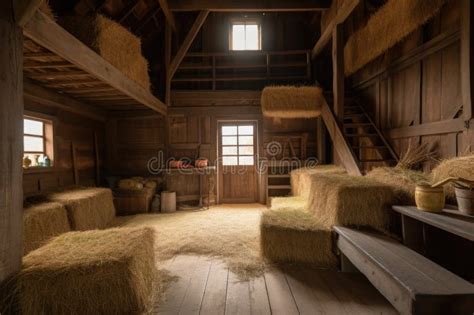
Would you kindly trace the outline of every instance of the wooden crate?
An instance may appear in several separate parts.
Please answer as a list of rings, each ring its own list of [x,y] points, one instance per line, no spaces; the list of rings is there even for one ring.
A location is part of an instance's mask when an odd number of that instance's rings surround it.
[[[156,192],[156,188],[148,188],[146,187],[141,190],[134,190],[114,189],[114,204],[116,208],[117,215],[128,215],[142,213],[146,213],[150,212],[152,200]]]

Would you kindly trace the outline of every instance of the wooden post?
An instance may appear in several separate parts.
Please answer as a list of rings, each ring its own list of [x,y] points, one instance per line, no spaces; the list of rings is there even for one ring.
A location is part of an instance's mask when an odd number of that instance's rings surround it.
[[[333,32],[332,49],[333,73],[333,93],[334,111],[337,118],[340,123],[343,119],[344,111],[344,52],[343,29],[343,24],[337,24],[334,28]]]
[[[0,6],[0,40],[1,44],[0,55],[0,176],[0,281],[4,280],[18,271],[21,267],[22,247],[22,227],[23,193],[22,183],[23,177],[22,163],[23,147],[23,81],[22,66],[23,62],[22,31],[16,24],[14,20],[14,1],[1,1]]]
[[[172,31],[171,27],[167,22],[165,25],[165,41],[164,50],[165,48],[164,57],[164,61],[166,69],[166,84],[165,99],[165,103],[168,107],[170,106],[171,98],[171,80],[172,78],[168,75],[170,68],[171,61],[172,41]]]
[[[472,36],[473,38],[473,31],[472,14],[474,7],[469,0],[463,0],[461,7],[461,75],[463,111],[463,118],[465,123],[465,127],[469,129],[469,122],[472,118],[473,111],[472,92],[471,92],[474,87],[472,79],[473,69],[472,55],[473,47]],[[466,139],[469,137],[466,130],[464,135]]]

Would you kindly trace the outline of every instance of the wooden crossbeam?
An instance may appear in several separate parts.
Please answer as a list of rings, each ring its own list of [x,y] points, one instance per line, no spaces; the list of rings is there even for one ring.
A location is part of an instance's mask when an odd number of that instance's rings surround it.
[[[23,66],[24,69],[38,69],[57,68],[64,68],[75,67],[74,65],[68,62],[62,62],[50,62],[46,63],[42,62],[25,62]]]
[[[178,51],[171,64],[167,74],[169,80],[171,80],[178,68],[192,43],[205,21],[209,13],[208,9],[203,11],[201,11],[195,21],[187,35]]]
[[[169,8],[167,0],[158,0],[160,6],[166,19],[166,20],[174,32],[176,32],[177,31],[175,19],[173,14]]]
[[[53,20],[40,11],[36,11],[33,17],[25,26],[23,30],[24,35],[38,44],[65,59],[91,75],[98,81],[111,86],[130,97],[141,104],[165,115],[167,110],[166,106],[159,100],[137,83],[127,77],[119,70],[112,65],[61,27]],[[71,82],[72,86],[78,82]]]
[[[263,12],[298,11],[316,11],[325,10],[330,7],[331,1],[327,0],[244,0],[235,1],[215,0],[202,0],[198,1],[194,0],[174,0],[169,2],[169,6],[172,11],[198,11],[205,10],[227,12]]]
[[[350,15],[359,4],[361,0],[346,0],[338,10],[336,16],[331,21],[326,28],[319,39],[316,43],[312,50],[311,57],[313,59],[323,51],[324,47],[328,44],[331,39],[333,34],[333,30],[337,24],[342,24]]]
[[[14,4],[14,8],[15,20],[18,26],[23,27],[32,17],[41,5],[44,0],[17,0],[13,2]]]
[[[63,79],[69,77],[84,77],[91,76],[90,74],[82,71],[77,71],[65,72],[67,71],[61,72],[59,72],[55,71],[57,72],[36,73],[33,74],[31,73],[26,74],[29,78],[37,80],[47,79],[50,80],[54,80]]]

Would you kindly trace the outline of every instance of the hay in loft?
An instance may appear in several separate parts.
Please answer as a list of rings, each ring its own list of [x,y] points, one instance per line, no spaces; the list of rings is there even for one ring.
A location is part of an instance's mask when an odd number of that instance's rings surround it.
[[[23,266],[17,278],[17,292],[21,313],[26,314],[140,314],[148,309],[153,288],[153,283],[156,278],[155,262],[153,249],[154,235],[152,229],[110,229],[102,231],[69,232],[54,239],[44,246],[32,252],[23,258]]]
[[[273,210],[289,209],[300,210],[304,210],[306,207],[306,199],[305,199],[301,197],[297,196],[295,197],[275,197],[271,198],[271,207],[269,207]]]
[[[337,259],[332,251],[332,238],[331,229],[323,226],[308,212],[299,210],[282,209],[278,210],[270,210],[263,212],[260,225],[261,233],[261,248],[263,256],[271,261],[279,263],[300,263],[309,265],[320,268],[335,268]]]
[[[53,20],[57,19],[56,18],[51,7],[50,6],[47,0],[43,0],[41,4],[40,5],[39,10],[43,12],[45,14],[50,18]]]
[[[112,190],[104,188],[87,188],[85,189],[79,189],[56,193],[47,196],[48,200],[59,202],[65,205],[67,210],[70,223],[73,230],[77,230],[82,231],[86,230],[101,229],[108,227],[115,217],[115,208],[113,202]]]
[[[311,191],[311,177],[320,174],[346,174],[345,169],[339,166],[333,165],[318,165],[314,167],[305,167],[294,170],[290,173],[291,179],[292,194],[303,198],[307,200]]]
[[[399,167],[378,167],[370,171],[365,177],[371,178],[389,186],[393,189],[394,195],[394,203],[400,205],[415,205],[415,189],[418,184],[426,184],[430,182],[429,176],[421,172]]]
[[[354,73],[370,62],[374,60],[402,40],[419,27],[425,23],[438,12],[446,0],[390,0],[370,17],[366,25],[349,37],[344,49],[345,71],[345,75],[348,76]]]
[[[465,179],[474,181],[474,153],[469,155],[463,156],[444,160],[432,170],[432,182],[435,183],[440,181],[449,177],[461,177]],[[451,203],[456,203],[456,199],[454,190],[454,186],[451,184],[445,185],[445,189],[447,200]]]
[[[305,87],[283,86],[265,87],[261,95],[261,103],[263,115],[268,117],[277,118],[312,118],[320,116],[320,109],[325,100],[323,94],[322,89],[318,87]]]
[[[148,72],[148,62],[143,56],[141,50],[141,40],[119,24],[99,14],[82,16],[70,16],[61,18],[59,23],[73,35],[109,62],[128,77],[149,91],[150,87],[150,80]]]
[[[61,204],[56,202],[48,202],[31,206],[25,209],[23,213],[23,256],[34,250],[44,245],[49,240],[54,237],[62,234],[71,231],[65,207]]]
[[[369,227],[382,232],[387,232],[389,220],[388,210],[393,202],[394,196],[392,188],[371,178],[356,176],[333,174],[320,174],[316,177],[311,178],[312,192],[309,197],[308,204],[308,211],[312,213],[322,225],[329,228],[336,225],[363,227]]]

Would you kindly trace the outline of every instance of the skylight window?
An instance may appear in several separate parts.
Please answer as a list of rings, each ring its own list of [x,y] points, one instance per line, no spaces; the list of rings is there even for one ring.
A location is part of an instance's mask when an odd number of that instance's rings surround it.
[[[260,23],[256,20],[237,20],[231,22],[230,39],[230,50],[240,51],[247,50],[261,50],[261,28]]]

